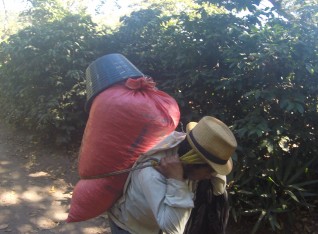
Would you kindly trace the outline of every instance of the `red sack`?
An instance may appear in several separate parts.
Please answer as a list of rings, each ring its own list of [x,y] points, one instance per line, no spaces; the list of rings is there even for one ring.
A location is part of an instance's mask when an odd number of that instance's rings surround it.
[[[143,77],[138,79],[128,79],[125,84],[118,84],[111,87],[102,92],[95,98],[91,108],[89,117],[83,137],[79,158],[79,172],[81,179],[76,185],[73,192],[69,214],[66,222],[73,222],[83,221],[97,216],[108,210],[122,194],[123,188],[128,174],[124,174],[96,179],[84,179],[87,178],[97,176],[120,170],[131,168],[139,155],[149,150],[174,130],[179,122],[180,114],[178,106],[175,100],[167,94],[155,88],[155,83],[147,78]]]

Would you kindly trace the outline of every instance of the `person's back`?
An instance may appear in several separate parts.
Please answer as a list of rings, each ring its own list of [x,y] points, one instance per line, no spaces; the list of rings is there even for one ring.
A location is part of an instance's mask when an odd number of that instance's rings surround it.
[[[205,117],[199,122],[196,128],[197,123],[187,125],[187,133],[174,132],[155,147],[140,157],[136,163],[137,167],[143,166],[143,161],[153,158],[160,163],[154,167],[148,167],[138,170],[132,171],[127,181],[123,197],[114,205],[109,213],[110,222],[113,233],[157,234],[161,231],[171,234],[178,233],[182,234],[184,231],[194,205],[193,198],[193,194],[190,181],[211,180],[213,184],[214,191],[216,195],[221,194],[225,191],[226,181],[225,175],[229,173],[232,169],[232,162],[231,157],[236,147],[236,141],[233,135],[224,123],[212,117]],[[192,147],[189,153],[196,157],[193,164],[185,162],[182,163],[183,157],[179,158],[177,151],[181,142],[187,142]]]
[[[125,194],[115,205],[109,213],[110,218],[122,229],[127,229],[131,233],[149,234],[153,233],[158,234],[161,229],[168,233],[182,233],[186,223],[190,215],[191,210],[194,206],[193,201],[193,194],[186,180],[179,180],[171,178],[167,178],[153,167],[147,167],[142,169],[131,172],[129,182],[126,186]],[[179,143],[187,136],[183,133],[174,132],[164,140],[165,149],[162,148],[161,145],[157,146],[159,152],[154,149],[148,154],[142,156],[138,161],[138,166],[142,166],[142,161],[149,158],[160,159],[176,155]]]

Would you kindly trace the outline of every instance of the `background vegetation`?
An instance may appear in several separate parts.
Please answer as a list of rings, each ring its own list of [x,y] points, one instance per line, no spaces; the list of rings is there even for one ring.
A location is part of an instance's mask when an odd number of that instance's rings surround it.
[[[58,145],[69,144],[79,144],[88,114],[84,112],[85,96],[85,69],[95,59],[107,53],[122,53],[144,73],[150,75],[157,81],[159,88],[176,98],[181,108],[182,122],[197,121],[204,115],[216,116],[231,126],[240,145],[234,158],[235,168],[229,177],[229,187],[232,218],[238,222],[243,222],[246,215],[250,215],[250,220],[254,220],[254,234],[263,225],[267,225],[274,231],[290,232],[292,222],[298,209],[317,209],[314,203],[317,199],[318,163],[317,131],[318,127],[318,1],[295,1],[273,0],[270,7],[259,8],[260,1],[197,1],[191,0],[141,1],[139,5],[134,5],[134,12],[121,18],[119,27],[110,27],[93,19],[86,12],[83,1],[74,8],[74,1],[33,0],[20,16],[24,23],[20,30],[9,32],[4,26],[0,51],[0,99],[2,119],[18,126],[30,129],[40,138]],[[239,14],[243,10],[249,10],[249,14]],[[101,0],[99,9],[105,4]]]

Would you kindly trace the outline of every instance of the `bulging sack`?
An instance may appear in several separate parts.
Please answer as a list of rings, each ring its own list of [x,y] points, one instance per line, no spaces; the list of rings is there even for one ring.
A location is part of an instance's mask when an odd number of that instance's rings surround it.
[[[66,222],[73,222],[83,221],[97,216],[108,210],[122,194],[123,188],[129,174],[122,174],[103,178],[103,174],[121,170],[131,168],[134,163],[140,154],[144,153],[153,147],[174,130],[178,124],[180,116],[179,108],[175,100],[166,93],[155,88],[155,83],[149,78],[142,77],[137,79],[128,79],[125,84],[117,84],[107,89],[101,93],[95,98],[91,107],[89,116],[82,141],[79,157],[79,174],[81,179],[76,185],[73,192],[69,214]],[[102,177],[95,179],[90,179],[91,177]]]

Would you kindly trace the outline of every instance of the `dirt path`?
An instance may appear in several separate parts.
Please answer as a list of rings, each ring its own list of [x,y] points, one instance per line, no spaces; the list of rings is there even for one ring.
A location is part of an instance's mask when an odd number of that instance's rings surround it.
[[[32,143],[30,138],[27,134],[20,131],[14,131],[4,124],[0,122],[0,233],[26,234],[29,233],[56,233],[79,234],[105,234],[110,233],[106,216],[101,216],[84,222],[67,224],[63,221],[66,219],[73,187],[78,180],[76,169],[76,162],[74,153],[68,153],[64,151],[50,148],[45,146]]]

